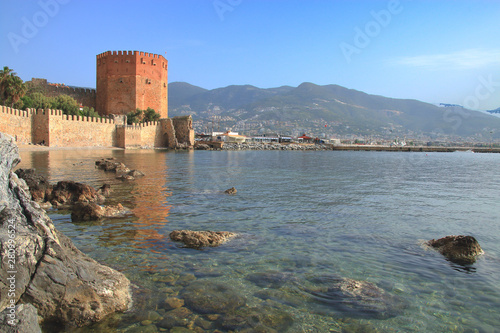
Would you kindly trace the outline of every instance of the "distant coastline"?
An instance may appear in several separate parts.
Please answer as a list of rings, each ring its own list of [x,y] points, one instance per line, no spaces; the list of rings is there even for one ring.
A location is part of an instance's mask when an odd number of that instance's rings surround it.
[[[381,151],[404,152],[458,152],[481,153],[500,153],[500,148],[480,147],[455,147],[433,146],[395,146],[373,145],[343,145],[321,144],[301,144],[259,143],[225,143],[222,148],[217,150],[285,150],[283,151],[294,150],[321,151],[325,150],[348,151]]]

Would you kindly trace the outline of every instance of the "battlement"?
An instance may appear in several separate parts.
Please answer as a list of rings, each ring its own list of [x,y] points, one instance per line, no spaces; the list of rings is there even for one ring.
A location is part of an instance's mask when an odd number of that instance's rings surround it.
[[[0,112],[6,114],[23,117],[30,117],[35,111],[31,109],[25,111],[23,110],[14,109],[10,107],[4,106],[0,106]]]
[[[112,56],[135,56],[153,58],[166,60],[163,56],[158,54],[150,53],[139,51],[106,51],[96,56],[98,60],[101,59]]]

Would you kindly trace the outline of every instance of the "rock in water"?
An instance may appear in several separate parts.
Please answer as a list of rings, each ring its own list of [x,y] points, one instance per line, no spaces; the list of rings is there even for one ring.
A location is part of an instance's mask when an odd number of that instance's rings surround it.
[[[213,232],[215,231],[202,231],[180,230],[175,230],[170,233],[170,237],[173,241],[177,241],[182,242],[188,247],[192,248],[211,247],[215,247],[225,242],[237,234],[225,231]]]
[[[475,238],[471,236],[457,235],[459,236],[448,236],[435,240],[434,238],[426,243],[428,245],[434,248],[451,261],[460,264],[471,264],[475,262],[478,255],[484,254],[484,252]]]
[[[71,215],[72,221],[93,221],[98,220],[102,218],[109,217],[123,216],[124,215],[131,214],[131,211],[127,208],[123,207],[121,204],[115,205],[101,206],[95,203],[88,203],[82,202],[76,204],[73,206]]]
[[[36,173],[36,169],[19,169],[15,171],[15,172],[18,177],[24,180],[27,184],[30,192],[32,196],[32,200],[38,202],[43,202],[47,201],[50,196],[52,191],[52,187],[46,178]]]
[[[10,170],[19,162],[18,150],[12,139],[0,133],[0,207],[0,246],[2,258],[14,258],[10,261],[2,260],[0,264],[0,295],[8,295],[10,277],[15,274],[16,293],[11,297],[0,297],[0,311],[4,311],[12,299],[17,304],[30,303],[36,307],[39,316],[48,321],[57,321],[63,324],[82,326],[95,322],[114,312],[126,310],[131,302],[130,282],[123,274],[98,263],[78,250],[68,238],[56,230],[51,220],[41,208],[31,200],[29,193],[25,191],[26,183]],[[9,238],[13,233],[15,238]],[[14,270],[16,273],[7,273]],[[5,331],[0,326],[0,331]]]
[[[53,188],[50,201],[53,205],[64,204],[72,204],[78,202],[104,202],[105,198],[102,194],[101,196],[96,189],[89,185],[72,181],[59,181]]]
[[[182,290],[181,296],[185,301],[188,307],[200,313],[209,314],[216,314],[227,313],[246,304],[246,300],[245,296],[241,294],[239,290],[226,283],[212,281],[209,279],[207,280],[198,280]]]
[[[232,187],[232,188],[225,190],[224,193],[228,194],[233,195],[237,193],[237,189],[236,191],[235,187]]]
[[[311,300],[315,303],[331,308],[335,311],[342,312],[344,316],[355,317],[385,319],[396,316],[405,306],[403,300],[393,295],[381,288],[371,282],[354,280],[353,279],[325,276],[312,279],[313,284],[315,285],[301,288],[312,297]]]

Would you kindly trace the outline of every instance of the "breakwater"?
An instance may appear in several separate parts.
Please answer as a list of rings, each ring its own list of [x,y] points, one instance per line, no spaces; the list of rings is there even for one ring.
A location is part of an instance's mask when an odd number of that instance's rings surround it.
[[[309,151],[332,150],[368,151],[382,151],[405,152],[463,152],[486,153],[500,153],[500,148],[494,147],[455,147],[433,146],[393,146],[371,145],[342,145],[320,144],[301,144],[261,143],[224,143],[221,149],[224,150],[305,150]]]

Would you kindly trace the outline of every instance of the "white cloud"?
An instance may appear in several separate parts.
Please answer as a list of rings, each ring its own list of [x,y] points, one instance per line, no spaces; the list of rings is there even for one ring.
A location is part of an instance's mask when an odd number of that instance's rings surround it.
[[[413,67],[437,70],[454,70],[475,69],[490,66],[500,65],[500,50],[469,49],[461,51],[445,54],[424,55],[416,56],[404,57],[396,59],[396,63],[402,65]]]

